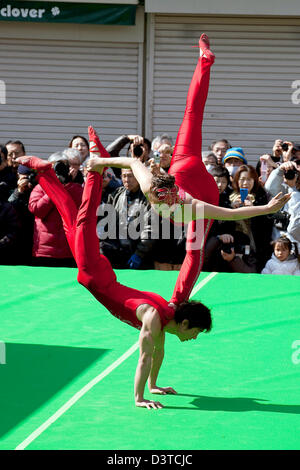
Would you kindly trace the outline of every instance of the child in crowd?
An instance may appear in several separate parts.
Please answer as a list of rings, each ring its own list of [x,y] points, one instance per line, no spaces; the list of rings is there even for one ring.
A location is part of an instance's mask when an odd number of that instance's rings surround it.
[[[281,236],[272,242],[273,250],[274,250],[271,258],[266,264],[265,268],[262,270],[262,274],[292,275],[300,275],[300,269],[298,249],[296,243],[292,243],[289,238],[285,236]]]

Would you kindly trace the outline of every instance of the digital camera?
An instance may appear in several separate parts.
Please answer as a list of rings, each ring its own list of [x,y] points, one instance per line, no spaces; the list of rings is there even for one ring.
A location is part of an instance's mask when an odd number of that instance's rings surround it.
[[[135,145],[133,148],[133,152],[134,156],[138,158],[141,157],[144,151],[144,149],[142,145]]]
[[[281,145],[281,147],[283,151],[287,151],[288,149],[288,144],[285,142],[284,141]]]
[[[293,180],[298,173],[299,172],[295,169],[290,169],[286,171],[285,170],[284,175],[285,179],[289,180]]]
[[[160,152],[156,150],[156,151],[153,152],[153,155],[155,163],[160,163]]]
[[[250,253],[250,245],[246,245],[231,243],[222,243],[221,248],[221,250],[225,252],[226,253],[231,254],[231,250],[233,247],[236,254],[249,255]]]

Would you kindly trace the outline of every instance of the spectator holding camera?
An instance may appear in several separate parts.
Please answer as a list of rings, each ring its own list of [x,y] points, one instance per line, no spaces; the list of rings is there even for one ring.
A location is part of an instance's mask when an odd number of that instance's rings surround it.
[[[281,144],[282,150],[282,156],[283,162],[286,162],[291,160],[293,153],[294,144],[292,142],[286,141]]]
[[[229,254],[223,249],[221,253],[223,259],[229,263],[233,271],[238,272],[260,272],[270,255],[271,250],[270,245],[272,226],[272,221],[266,216],[261,216],[250,219],[235,221],[235,230],[231,234],[234,239],[230,242],[234,244]],[[229,197],[232,208],[255,205],[254,206],[267,204],[269,198],[267,193],[261,185],[254,167],[250,165],[241,165],[235,175],[232,183],[233,191]]]
[[[273,161],[277,163],[289,161],[292,157],[293,156],[294,146],[293,142],[287,141],[285,141],[281,139],[276,139],[273,146],[272,153],[273,151],[272,157]]]
[[[153,151],[154,160],[154,164],[155,163],[160,165],[160,169],[162,173],[168,173],[168,171],[170,167],[172,157],[173,147],[167,143],[162,143],[157,149]]]
[[[28,207],[30,195],[33,189],[36,185],[35,175],[34,171],[23,165],[18,165],[17,175],[18,175],[17,187],[11,195],[9,201],[17,212],[20,221],[20,225],[17,236],[16,247],[16,258],[18,259],[18,263],[27,265],[31,264],[32,258],[33,235],[34,219],[34,215],[30,212]]]
[[[256,171],[259,177],[259,182],[260,182],[262,186],[264,186],[272,171],[278,167],[278,164],[274,161],[272,156],[270,155],[272,154],[263,154],[259,159],[256,166]]]
[[[64,150],[64,154],[66,155],[69,165],[69,172],[71,179],[72,182],[75,183],[82,185],[84,184],[84,177],[82,172],[80,168],[81,168],[81,155],[79,150],[77,149],[69,148]]]
[[[68,244],[63,227],[61,216],[51,200],[39,184],[37,184],[32,191],[29,200],[28,208],[34,216],[33,257],[33,264],[37,266],[62,267],[75,267],[76,265]],[[77,183],[72,183],[69,171],[69,165],[67,160],[55,161],[53,159],[52,164],[57,177],[69,193],[78,209],[80,207],[83,190],[82,186]]]
[[[231,234],[235,229],[235,222],[228,220],[215,220],[213,223],[209,233],[205,248],[204,262],[203,267],[203,271],[213,271],[224,272],[228,271],[228,266],[226,261],[221,257],[221,246],[224,244],[233,244],[233,237]],[[217,165],[212,168],[210,172],[214,178],[219,191],[219,206],[229,208],[231,208],[231,203],[229,197],[232,191],[230,184],[230,175],[226,168],[222,165]]]
[[[122,150],[125,146],[129,144],[127,151],[127,156],[131,156],[140,159],[143,163],[147,164],[149,160],[151,151],[151,142],[147,139],[141,136],[134,134],[130,135],[123,135],[119,137],[105,148],[107,150],[111,157],[119,157]],[[114,171],[117,178],[121,178],[121,172],[120,168],[115,168]]]
[[[265,184],[265,188],[272,196],[281,192],[285,194],[290,192],[289,188],[293,188],[297,182],[295,178],[300,169],[300,159],[298,160],[294,160],[281,163],[269,176]]]
[[[290,238],[292,242],[296,242],[300,248],[300,160],[294,160],[282,163],[279,168],[273,171],[267,182],[270,195],[279,187],[282,192],[292,194],[290,199],[279,213],[275,214],[272,218],[274,222],[273,234],[272,238],[275,239],[280,235],[285,234]]]
[[[17,173],[18,164],[16,161],[17,158],[26,155],[25,147],[23,143],[19,140],[11,140],[6,143],[7,155],[8,166],[11,167],[15,174]]]

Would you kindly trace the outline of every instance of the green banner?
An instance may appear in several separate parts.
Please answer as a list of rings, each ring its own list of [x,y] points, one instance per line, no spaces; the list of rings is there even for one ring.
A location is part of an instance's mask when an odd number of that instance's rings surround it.
[[[113,5],[82,3],[65,3],[30,1],[10,1],[6,2],[0,1],[0,21],[15,21],[57,23],[70,23],[93,24],[120,25],[134,25],[135,21],[136,5]]]

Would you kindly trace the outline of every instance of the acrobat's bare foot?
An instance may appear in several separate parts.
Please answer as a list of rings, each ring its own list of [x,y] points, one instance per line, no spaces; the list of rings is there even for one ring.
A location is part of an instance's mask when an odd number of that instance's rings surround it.
[[[201,58],[202,56],[208,59],[212,62],[214,62],[215,59],[215,55],[211,52],[210,48],[210,44],[208,36],[204,33],[200,36],[199,42],[200,56]]]
[[[97,172],[101,174],[103,173],[105,165],[103,161],[105,159],[94,156],[91,156],[87,162],[87,167],[86,165],[87,170],[91,172],[92,171]]]
[[[50,168],[52,168],[52,163],[34,156],[22,156],[24,157],[20,157],[16,158],[16,162],[29,168],[36,170],[40,172],[44,171]]]

